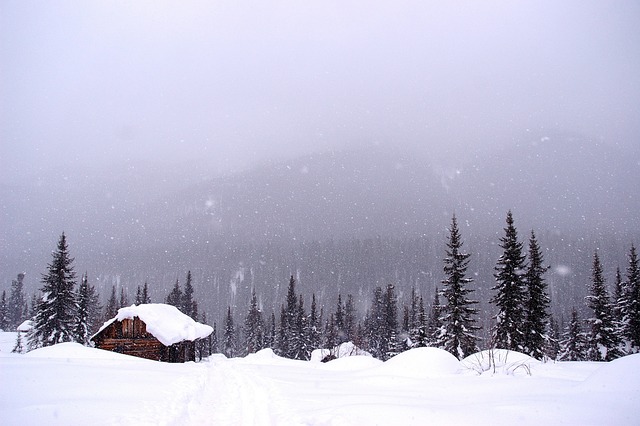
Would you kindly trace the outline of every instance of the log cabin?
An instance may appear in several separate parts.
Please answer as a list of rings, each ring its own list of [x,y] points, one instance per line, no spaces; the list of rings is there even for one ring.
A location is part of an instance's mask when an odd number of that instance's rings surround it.
[[[101,328],[91,339],[96,348],[163,362],[178,363],[182,362],[195,361],[196,355],[196,342],[209,336],[213,330],[210,326],[198,323],[173,306],[164,304],[146,304],[121,308],[116,317],[106,322]]]

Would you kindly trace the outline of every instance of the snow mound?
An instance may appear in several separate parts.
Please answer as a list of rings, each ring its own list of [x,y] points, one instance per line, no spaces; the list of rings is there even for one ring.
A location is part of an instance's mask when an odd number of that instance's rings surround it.
[[[33,321],[29,320],[26,320],[20,324],[17,328],[16,330],[20,332],[29,332],[33,327]]]
[[[243,358],[244,360],[252,364],[264,365],[287,364],[294,362],[300,362],[279,356],[270,348],[265,348],[255,353],[249,354]]]
[[[334,371],[353,371],[366,369],[379,366],[384,362],[370,356],[362,355],[357,355],[353,356],[349,356],[335,359],[323,364],[323,368]]]
[[[373,357],[370,353],[357,347],[353,342],[345,342],[337,346],[332,349],[317,349],[312,352],[310,360],[312,362],[319,362],[323,361],[326,357],[330,356],[334,359],[344,358],[348,357],[357,356],[364,356]]]
[[[607,363],[602,363],[602,367],[597,370],[588,377],[584,382],[584,386],[590,389],[605,391],[618,391],[633,392],[637,393],[640,389],[640,354],[634,354],[619,358]]]
[[[98,334],[109,325],[115,321],[120,321],[137,317],[141,319],[146,325],[146,330],[160,341],[163,345],[168,346],[186,340],[192,341],[209,336],[213,331],[212,327],[197,322],[181,312],[174,306],[165,304],[144,304],[120,308],[116,317],[106,322],[96,334]]]
[[[379,367],[378,371],[390,374],[422,378],[439,377],[456,374],[462,369],[459,360],[447,351],[441,349],[428,347],[421,347],[412,349],[401,353],[386,361]]]
[[[482,351],[467,357],[461,361],[462,366],[470,371],[474,371],[479,375],[487,374],[491,375],[496,374],[515,375],[531,375],[531,368],[536,365],[540,364],[540,361],[520,352],[501,349],[495,349]]]
[[[55,358],[78,359],[103,359],[120,360],[124,359],[128,360],[138,360],[139,358],[108,351],[87,347],[75,342],[66,342],[32,350],[24,355],[28,357],[41,358]]]

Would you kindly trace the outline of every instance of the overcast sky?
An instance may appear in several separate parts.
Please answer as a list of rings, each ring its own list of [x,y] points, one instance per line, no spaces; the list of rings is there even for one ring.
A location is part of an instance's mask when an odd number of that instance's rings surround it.
[[[41,170],[62,159],[75,166],[140,160],[208,159],[213,166],[234,166],[272,156],[296,154],[318,149],[373,143],[415,144],[436,152],[465,150],[525,132],[553,130],[577,132],[611,143],[640,143],[640,2],[634,1],[355,1],[44,1],[4,0],[0,2],[0,177]]]

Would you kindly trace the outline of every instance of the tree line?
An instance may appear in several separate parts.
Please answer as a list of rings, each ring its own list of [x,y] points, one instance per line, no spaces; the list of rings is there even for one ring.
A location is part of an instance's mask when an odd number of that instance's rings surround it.
[[[374,289],[369,306],[361,316],[357,311],[353,295],[339,296],[334,310],[327,312],[317,304],[316,295],[312,293],[309,310],[305,306],[305,296],[296,292],[296,279],[291,275],[285,300],[276,319],[276,311],[265,317],[254,288],[242,326],[236,326],[231,306],[226,310],[221,339],[214,321],[214,334],[199,348],[203,356],[218,351],[230,357],[249,354],[270,347],[279,355],[295,359],[309,359],[312,351],[318,348],[334,348],[341,343],[350,341],[383,361],[409,348],[427,346],[443,348],[460,359],[485,348],[500,348],[522,352],[538,359],[587,360],[610,360],[640,350],[640,275],[635,247],[631,245],[625,276],[618,269],[612,295],[607,289],[597,251],[594,255],[589,293],[585,303],[592,315],[580,320],[577,308],[572,309],[571,320],[561,334],[549,310],[550,302],[544,275],[548,270],[534,231],[530,234],[527,248],[519,238],[513,216],[509,210],[500,247],[502,251],[494,269],[495,284],[490,302],[495,308],[489,341],[480,338],[478,301],[473,298],[475,280],[466,273],[471,255],[463,251],[463,242],[455,215],[451,220],[443,262],[444,278],[428,309],[422,296],[413,289],[407,303],[400,307],[394,283]],[[22,292],[22,274],[13,282],[9,299],[3,291],[0,318],[0,329],[12,328],[24,318],[32,318],[33,326],[27,337],[29,349],[74,340],[88,346],[90,337],[103,320],[115,317],[118,308],[129,304],[123,288],[118,299],[114,285],[106,307],[102,307],[95,289],[84,274],[76,292],[76,279],[64,232],[42,281],[41,295],[33,298],[30,310]],[[165,300],[196,320],[207,323],[205,312],[199,315],[190,271],[183,290],[177,281]],[[138,286],[135,304],[151,303],[146,282],[143,287]]]

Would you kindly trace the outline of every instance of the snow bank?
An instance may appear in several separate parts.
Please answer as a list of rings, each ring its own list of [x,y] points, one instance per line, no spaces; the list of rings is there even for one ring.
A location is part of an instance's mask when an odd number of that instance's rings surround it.
[[[593,373],[585,380],[584,385],[587,388],[602,391],[619,391],[637,392],[640,382],[640,354],[632,354],[606,363],[602,363],[602,367]],[[636,402],[640,403],[640,394],[636,394]]]
[[[457,358],[448,352],[442,349],[426,347],[412,349],[401,353],[395,356],[383,363],[378,370],[385,373],[420,378],[439,377],[456,374],[462,369],[461,365]]]
[[[519,352],[502,349],[495,349],[482,351],[467,357],[461,361],[461,365],[469,371],[473,371],[479,375],[486,373],[491,375],[495,374],[516,375],[531,375],[531,367],[541,364],[539,361],[525,354]]]
[[[345,342],[337,346],[332,349],[317,349],[312,352],[310,360],[312,362],[320,362],[328,356],[332,355],[336,358],[342,358],[354,356],[364,356],[373,357],[370,353],[357,347],[353,342]]]
[[[69,359],[103,359],[120,360],[124,359],[129,360],[141,359],[127,355],[119,354],[115,352],[101,350],[84,346],[78,343],[72,342],[68,342],[66,343],[61,343],[46,347],[35,349],[25,354],[25,356],[34,358]]]
[[[155,337],[163,344],[167,346],[186,340],[192,341],[209,336],[213,331],[212,327],[197,322],[188,316],[179,311],[176,307],[165,304],[144,304],[139,306],[134,305],[119,309],[117,316],[104,324],[98,332],[99,333],[116,320],[120,321],[137,317],[144,321],[147,331]]]
[[[375,367],[379,367],[383,362],[370,356],[360,355],[356,355],[336,359],[323,364],[323,368],[334,371],[351,371],[362,370]]]

